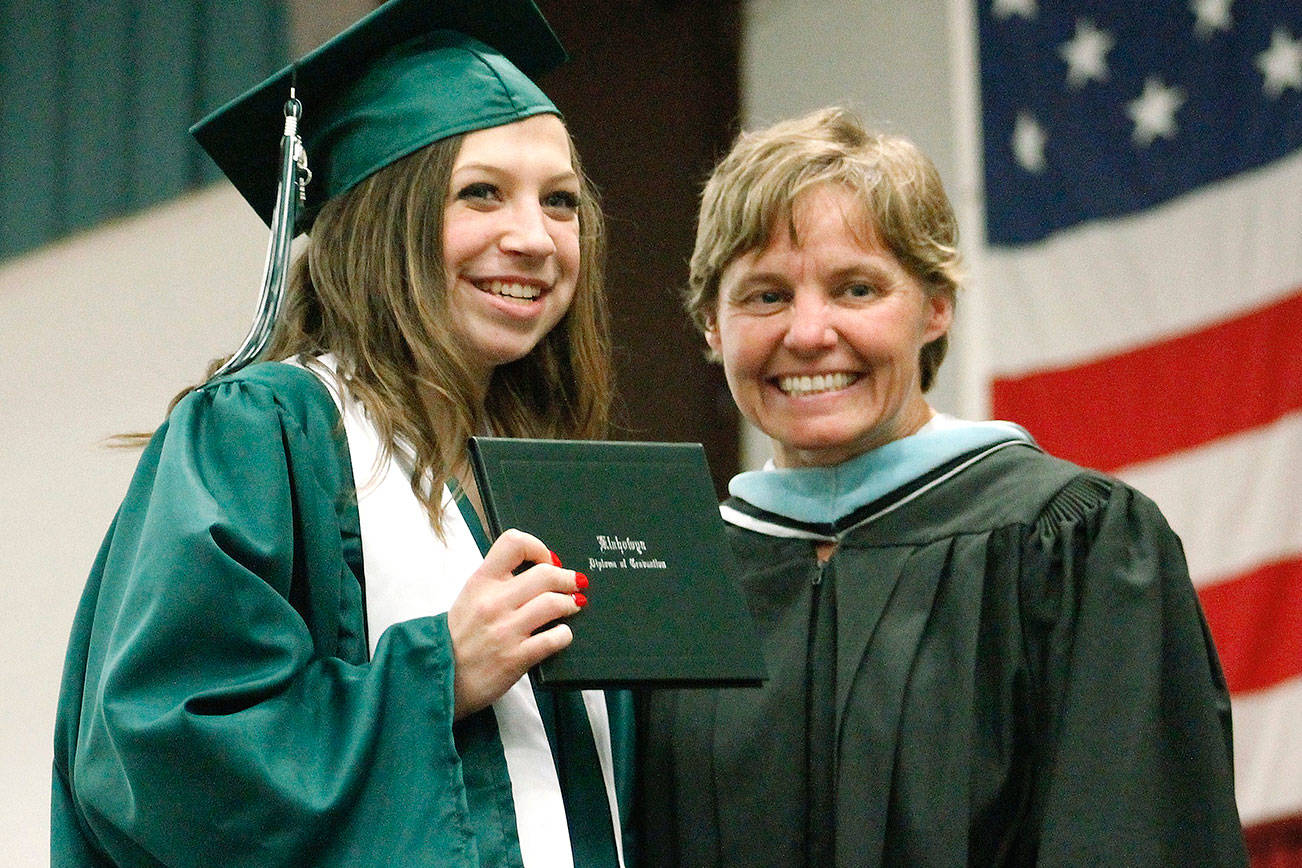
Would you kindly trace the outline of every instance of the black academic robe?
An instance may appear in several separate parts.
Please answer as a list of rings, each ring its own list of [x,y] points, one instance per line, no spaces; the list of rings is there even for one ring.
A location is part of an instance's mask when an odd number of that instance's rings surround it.
[[[858,514],[886,513],[840,534],[834,555],[820,567],[810,542],[728,527],[746,594],[763,638],[771,679],[760,689],[657,691],[648,698],[639,792],[643,865],[742,866],[1244,865],[1246,861],[1233,793],[1229,696],[1177,539],[1152,501],[1120,482],[1017,445],[998,450],[939,485],[908,484]]]

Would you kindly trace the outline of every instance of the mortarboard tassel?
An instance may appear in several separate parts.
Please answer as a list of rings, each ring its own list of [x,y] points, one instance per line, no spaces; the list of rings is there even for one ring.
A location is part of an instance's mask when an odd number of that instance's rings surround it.
[[[312,180],[305,152],[297,128],[303,109],[295,94],[295,89],[291,85],[289,97],[284,106],[285,124],[280,150],[281,159],[277,195],[271,222],[271,231],[263,274],[263,282],[256,319],[238,350],[212,375],[213,379],[238,370],[258,358],[270,339],[284,295],[290,260],[290,252],[299,208],[306,200],[306,185]]]

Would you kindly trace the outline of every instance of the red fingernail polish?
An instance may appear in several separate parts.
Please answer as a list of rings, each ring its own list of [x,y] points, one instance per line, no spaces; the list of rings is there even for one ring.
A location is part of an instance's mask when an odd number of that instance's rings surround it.
[[[576,571],[575,578],[576,587],[581,590],[587,588],[589,585],[589,579],[584,573]]]
[[[574,603],[581,608],[587,604],[587,599],[584,594],[576,592],[573,595]]]
[[[561,561],[555,552],[549,550],[550,557],[553,565],[557,567],[562,567]]]

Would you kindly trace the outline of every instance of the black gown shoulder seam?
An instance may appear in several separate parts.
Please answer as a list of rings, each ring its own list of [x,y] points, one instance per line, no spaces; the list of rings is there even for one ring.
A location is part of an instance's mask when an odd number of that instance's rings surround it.
[[[1115,488],[1115,483],[1105,476],[1088,470],[1083,470],[1070,479],[1047,501],[1036,519],[1035,528],[1038,534],[1052,534],[1061,526],[1081,520],[1105,506]]]

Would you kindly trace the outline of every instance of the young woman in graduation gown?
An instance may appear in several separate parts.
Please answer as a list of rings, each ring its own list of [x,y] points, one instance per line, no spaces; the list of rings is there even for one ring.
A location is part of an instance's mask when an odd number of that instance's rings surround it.
[[[688,302],[744,416],[772,439],[775,457],[765,469],[736,476],[722,509],[745,591],[763,637],[770,680],[760,689],[659,692],[650,699],[639,794],[647,865],[752,866],[1241,865],[1246,862],[1233,794],[1227,689],[1184,563],[1180,543],[1152,502],[1121,482],[1044,455],[1024,431],[1007,423],[969,423],[935,413],[924,398],[942,360],[959,285],[955,218],[932,164],[905,139],[868,133],[845,111],[830,109],[741,137],[704,189]]]
[[[482,531],[465,445],[469,434],[590,438],[603,433],[610,389],[600,271],[601,219],[556,109],[520,69],[541,72],[565,55],[529,0],[465,4],[393,0],[316,52],[201,122],[195,134],[263,217],[274,223],[275,154],[261,160],[260,141],[278,141],[289,84],[295,85],[310,180],[301,229],[312,228],[262,362],[217,376],[182,397],[151,439],[91,574],[73,628],[58,711],[52,808],[53,865],[596,865],[621,865],[611,737],[612,719],[601,693],[533,694],[526,670],[570,642],[565,619],[583,606],[586,577],[562,567],[543,541],[511,530],[490,546]]]

